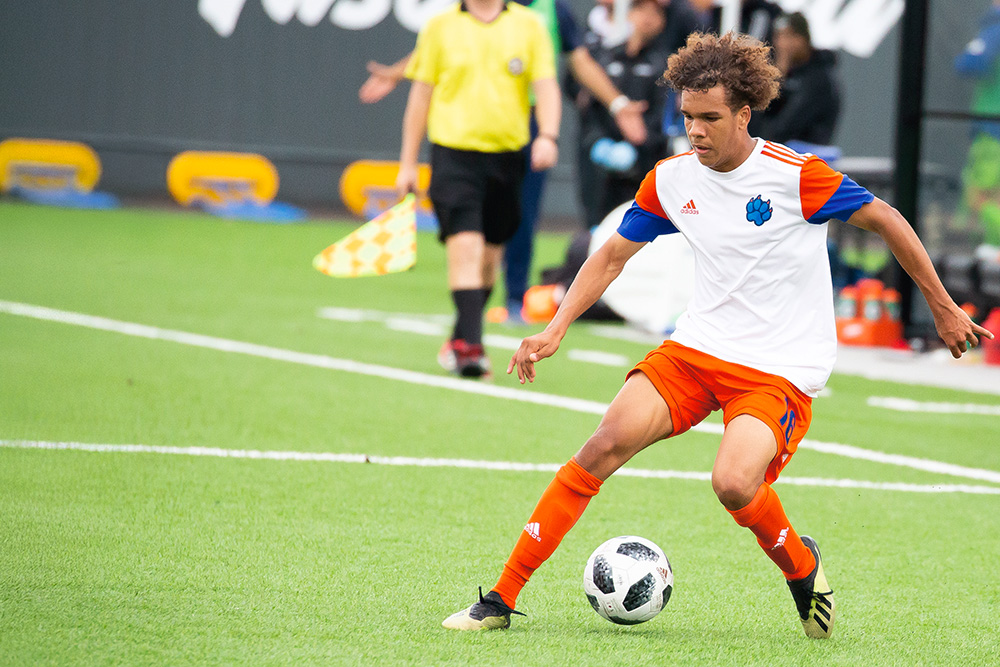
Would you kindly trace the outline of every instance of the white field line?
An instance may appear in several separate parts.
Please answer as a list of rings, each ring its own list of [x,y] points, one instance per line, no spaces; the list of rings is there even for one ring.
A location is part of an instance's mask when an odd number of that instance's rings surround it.
[[[805,439],[798,444],[800,448],[857,459],[905,467],[940,474],[991,482],[1000,484],[1000,472],[990,470],[971,468],[932,460],[868,450],[848,445]]]
[[[568,358],[572,360],[581,361],[602,365],[614,367],[624,367],[629,365],[628,359],[623,355],[599,351],[590,351],[586,350],[570,349],[567,354]]]
[[[44,307],[0,300],[0,312],[42,320],[56,322],[143,338],[168,341],[191,346],[352,373],[423,386],[428,386],[540,405],[561,408],[588,414],[603,415],[608,407],[605,403],[528,391],[511,387],[503,387],[455,377],[434,375],[316,354],[298,352],[284,349],[116,320]]]
[[[330,307],[318,309],[317,314],[320,318],[350,323],[371,322],[382,322],[388,329],[411,334],[442,337],[448,334],[453,317],[441,315],[401,314],[370,310]],[[628,366],[628,360],[625,356],[612,354],[599,351],[570,349],[568,353],[568,358],[575,361],[618,367]],[[484,344],[492,348],[513,351],[519,349],[522,338],[495,334],[484,334],[483,339]]]
[[[410,318],[392,317],[385,320],[385,327],[391,330],[422,335],[435,336],[443,336],[446,328],[442,325],[427,321]]]
[[[15,440],[0,440],[0,448],[19,449],[68,450],[98,453],[138,453],[238,459],[308,462],[345,463],[365,463],[388,466],[454,468],[523,472],[556,472],[562,465],[554,463],[532,463],[441,458],[394,457],[361,454],[283,451],[237,450],[209,447],[182,447],[129,444],[125,445]],[[887,483],[845,479],[782,477],[777,482],[781,484],[838,488],[851,488],[922,493],[961,493],[981,495],[1000,495],[1000,487],[946,484],[929,484]],[[698,472],[629,468],[618,470],[615,475],[651,479],[678,479],[700,481],[710,481],[711,472]]]
[[[395,313],[375,310],[334,307],[324,307],[317,310],[317,315],[322,318],[336,321],[355,322],[371,321],[376,322],[384,322],[389,319],[411,319],[438,324],[443,327],[452,324],[455,318],[451,315],[441,314]]]
[[[588,331],[593,335],[606,338],[649,345],[658,346],[670,336],[664,333],[654,333],[632,328],[597,324],[588,325]]]
[[[909,399],[896,397],[884,397],[875,396],[867,398],[867,405],[874,407],[879,407],[898,411],[949,414],[968,414],[994,416],[1000,416],[1000,405],[971,404],[967,403],[963,404],[940,402],[920,402]]]
[[[511,351],[516,351],[520,346],[522,338],[515,337],[496,334],[483,334],[483,341],[486,346]]]
[[[352,373],[423,386],[428,386],[563,409],[581,413],[603,416],[609,405],[600,402],[492,385],[476,381],[435,375],[277,348],[144,325],[38,306],[0,300],[0,313],[4,313],[157,340],[164,340],[197,347]],[[1000,483],[1000,472],[964,467],[936,461],[886,453],[841,444],[807,440],[802,441],[798,447],[836,455],[905,467],[936,473]],[[691,430],[721,435],[724,426],[714,423],[702,423]]]

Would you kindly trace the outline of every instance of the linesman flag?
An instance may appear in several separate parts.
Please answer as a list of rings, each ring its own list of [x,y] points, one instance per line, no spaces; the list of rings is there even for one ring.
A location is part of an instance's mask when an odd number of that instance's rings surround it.
[[[416,210],[415,197],[412,193],[406,195],[402,201],[319,253],[313,260],[313,266],[322,273],[335,277],[351,277],[374,276],[404,271],[414,267],[416,260]]]

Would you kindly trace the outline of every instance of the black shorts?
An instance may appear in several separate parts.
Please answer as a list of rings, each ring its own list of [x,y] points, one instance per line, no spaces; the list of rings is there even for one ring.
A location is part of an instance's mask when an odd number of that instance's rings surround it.
[[[428,193],[440,226],[439,236],[442,241],[458,232],[471,231],[482,233],[487,243],[500,245],[512,238],[520,223],[521,213],[521,186],[527,165],[524,150],[498,153],[458,150],[432,143],[431,162],[431,180]]]

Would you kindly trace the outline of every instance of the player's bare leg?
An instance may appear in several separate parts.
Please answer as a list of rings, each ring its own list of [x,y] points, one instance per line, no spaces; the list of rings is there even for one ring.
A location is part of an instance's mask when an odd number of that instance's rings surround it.
[[[713,469],[712,484],[717,496],[738,523],[750,529],[755,535],[761,548],[782,571],[794,598],[805,633],[811,638],[825,638],[830,636],[835,618],[835,602],[823,570],[819,549],[814,540],[807,536],[799,537],[787,518],[777,495],[765,481],[767,468],[778,452],[774,434],[770,427],[756,417],[745,414],[733,418],[727,426]]]
[[[720,501],[728,510],[735,511],[748,505],[765,479],[766,469],[778,451],[773,432],[763,421],[745,413],[732,419],[726,427],[712,470],[712,486]]]
[[[630,375],[605,414],[595,432],[573,458],[591,474],[603,481],[644,448],[671,435],[673,430],[669,408],[657,389],[643,372],[635,372]]]
[[[668,407],[653,385],[642,372],[630,376],[612,403],[596,431],[575,456],[557,472],[555,478],[544,492],[510,555],[500,579],[491,591],[470,607],[448,617],[443,623],[445,628],[465,630],[496,629],[509,627],[518,594],[532,574],[555,550],[564,536],[576,522],[604,480],[643,448],[672,434],[672,424]]]

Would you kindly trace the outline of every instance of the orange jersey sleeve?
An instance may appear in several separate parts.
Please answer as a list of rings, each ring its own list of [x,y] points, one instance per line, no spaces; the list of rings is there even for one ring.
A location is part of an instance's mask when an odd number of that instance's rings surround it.
[[[835,170],[818,157],[810,156],[801,168],[800,179],[800,198],[803,217],[812,224],[821,224],[832,218],[844,221],[848,220],[861,206],[874,200],[874,196],[867,190],[842,173]]]
[[[812,156],[803,164],[800,175],[800,198],[803,217],[808,220],[814,216],[830,199],[837,191],[843,180],[843,174],[834,170],[822,159]]]
[[[664,211],[660,202],[656,189],[656,168],[666,160],[661,160],[647,174],[644,178],[635,196],[635,200],[639,207],[648,212],[663,218],[668,219],[668,217]]]

